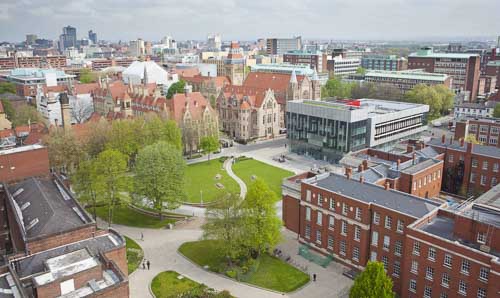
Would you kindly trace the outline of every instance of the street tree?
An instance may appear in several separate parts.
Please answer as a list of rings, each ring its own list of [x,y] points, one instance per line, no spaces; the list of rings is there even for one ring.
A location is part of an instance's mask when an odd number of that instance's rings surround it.
[[[227,261],[230,266],[232,261],[240,257],[248,255],[244,245],[245,234],[243,212],[241,206],[241,197],[237,194],[226,194],[213,204],[206,207],[206,222],[203,226],[203,238],[208,239],[218,240],[222,254],[226,257]]]
[[[112,149],[107,149],[99,154],[96,159],[96,165],[97,179],[103,184],[98,189],[97,195],[102,198],[103,198],[107,205],[108,209],[108,219],[107,217],[108,226],[111,226],[113,218],[113,211],[115,206],[123,201],[125,197],[125,192],[129,190],[130,186],[129,180],[126,175],[127,167],[127,156],[119,151]]]
[[[71,115],[74,120],[78,123],[82,123],[86,121],[92,114],[94,110],[92,103],[87,103],[80,99],[71,102]]]
[[[165,205],[167,209],[174,209],[178,207],[180,199],[184,197],[185,170],[186,166],[181,151],[167,142],[162,141],[145,147],[139,151],[136,159],[135,170],[135,193],[139,194],[154,201],[154,208],[158,213],[161,220],[162,218],[162,212]]]
[[[111,124],[106,120],[102,119],[102,120],[95,122],[87,122],[88,129],[92,132],[82,140],[78,140],[83,143],[83,147],[88,156],[94,158],[101,152],[105,150],[105,148],[110,136]]]
[[[249,186],[243,206],[245,215],[245,238],[247,245],[251,249],[254,256],[259,256],[260,254],[277,245],[281,239],[280,231],[282,224],[281,220],[277,215],[275,205],[278,199],[275,194],[262,179],[257,179]]]
[[[96,161],[92,159],[88,159],[80,162],[78,168],[74,174],[71,179],[73,187],[77,196],[80,201],[85,202],[91,206],[94,219],[95,221],[97,218],[97,214],[96,209],[98,202],[98,192],[102,184],[100,180],[97,171]]]
[[[478,142],[476,135],[472,134],[466,134],[468,135],[464,138],[464,142],[475,144],[482,144],[479,140]]]
[[[350,290],[349,297],[352,298],[364,297],[365,298],[392,298],[396,296],[392,290],[393,284],[391,278],[388,277],[384,269],[383,263],[379,262],[373,262],[369,261],[364,271],[363,271],[355,278],[354,284]]]
[[[203,151],[208,154],[208,161],[210,161],[210,154],[218,149],[219,149],[219,143],[218,139],[214,136],[204,136],[206,137],[202,137],[200,141],[200,146]]]
[[[163,141],[168,143],[177,149],[182,149],[182,141],[181,132],[177,125],[175,121],[171,120],[162,119],[156,115],[148,115],[142,120],[144,121],[142,125],[143,126],[142,133],[144,138],[143,145],[150,145],[155,143],[159,141]]]

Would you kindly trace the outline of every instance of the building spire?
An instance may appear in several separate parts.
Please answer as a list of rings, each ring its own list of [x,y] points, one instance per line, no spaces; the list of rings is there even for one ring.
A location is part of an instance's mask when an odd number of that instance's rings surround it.
[[[290,80],[291,85],[292,84],[296,84],[298,83],[295,71],[295,69],[293,69],[292,72]]]
[[[314,67],[313,75],[312,76],[312,80],[314,81],[318,81],[319,79],[316,69],[316,67]]]

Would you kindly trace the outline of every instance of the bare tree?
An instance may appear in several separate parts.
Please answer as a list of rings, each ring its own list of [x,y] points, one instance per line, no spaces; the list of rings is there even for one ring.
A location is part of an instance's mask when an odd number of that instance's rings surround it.
[[[87,102],[79,98],[74,99],[76,100],[71,101],[71,115],[74,120],[78,123],[82,123],[88,119],[92,114],[94,111],[93,105],[91,101]]]

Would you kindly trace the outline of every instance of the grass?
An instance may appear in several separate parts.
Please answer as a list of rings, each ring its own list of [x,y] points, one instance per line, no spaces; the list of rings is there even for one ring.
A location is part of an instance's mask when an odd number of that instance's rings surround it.
[[[160,220],[157,218],[140,213],[133,210],[129,208],[125,205],[118,205],[120,206],[115,206],[113,214],[113,223],[116,224],[129,226],[141,228],[151,228],[156,229],[163,228],[170,223],[174,223],[176,221],[172,219],[166,219]],[[108,217],[108,210],[107,206],[97,207],[97,216],[106,221]],[[91,213],[93,212],[92,208],[87,210]]]
[[[180,274],[174,271],[165,271],[154,277],[151,284],[151,288],[154,294],[158,298],[192,297],[221,297],[228,298],[232,297],[226,290],[224,294],[218,293],[204,285],[194,281],[186,277],[179,279],[178,278]],[[195,295],[192,295],[194,290]]]
[[[255,270],[251,270],[241,278],[246,282],[261,287],[282,292],[291,292],[301,287],[309,281],[309,275],[297,269],[285,262],[277,258],[264,254],[258,260],[258,264]],[[200,266],[208,265],[211,271],[223,273],[227,270],[224,256],[220,253],[219,242],[212,240],[201,240],[203,241],[187,242],[180,246],[179,251],[185,256]]]
[[[223,163],[218,159],[213,159],[209,161],[193,164],[188,166],[186,170],[186,192],[187,196],[186,201],[193,203],[200,203],[200,192],[202,190],[203,202],[211,202],[217,199],[226,192],[239,193],[239,186],[236,181],[231,178],[223,169],[222,171]],[[222,190],[216,187],[216,183],[220,183],[225,186]],[[222,175],[219,181],[214,177],[218,174]]]
[[[128,237],[124,236],[126,241],[126,249],[128,268],[128,274],[130,274],[135,271],[138,267],[139,266],[144,254],[142,249],[137,242]]]
[[[235,174],[243,180],[248,187],[253,182],[252,177],[253,175],[267,183],[271,190],[275,192],[279,199],[281,199],[281,186],[283,178],[285,178],[293,175],[294,173],[253,159],[242,159],[244,160],[239,160],[234,164],[232,168]]]

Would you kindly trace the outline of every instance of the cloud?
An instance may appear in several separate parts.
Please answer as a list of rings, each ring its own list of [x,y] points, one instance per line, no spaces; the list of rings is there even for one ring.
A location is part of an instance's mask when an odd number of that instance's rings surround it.
[[[138,0],[80,0],[76,1],[58,0],[3,0],[10,3],[0,3],[0,40],[21,41],[26,33],[34,33],[42,37],[56,39],[61,32],[63,26],[70,25],[77,27],[79,38],[85,37],[87,30],[94,29],[100,39],[115,40],[129,40],[141,37],[150,40],[158,40],[165,35],[171,35],[180,40],[193,39],[204,39],[210,32],[220,32],[224,39],[250,40],[260,37],[301,35],[307,38],[346,39],[411,39],[438,36],[474,36],[495,35],[500,25],[498,14],[500,10],[500,1],[480,0],[297,0]]]

